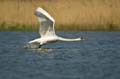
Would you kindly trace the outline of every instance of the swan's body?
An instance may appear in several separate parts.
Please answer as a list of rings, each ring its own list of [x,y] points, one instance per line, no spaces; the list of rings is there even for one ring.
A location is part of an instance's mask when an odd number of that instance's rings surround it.
[[[41,38],[36,39],[29,42],[28,43],[26,47],[29,48],[38,48],[42,45],[53,42],[62,41],[79,41],[83,39],[79,38],[73,39],[68,39],[60,37],[55,34],[54,28],[55,20],[49,15],[51,14],[49,14],[44,10],[41,8],[37,8],[35,12],[36,17],[37,15],[38,20],[40,23],[39,33],[41,37]]]

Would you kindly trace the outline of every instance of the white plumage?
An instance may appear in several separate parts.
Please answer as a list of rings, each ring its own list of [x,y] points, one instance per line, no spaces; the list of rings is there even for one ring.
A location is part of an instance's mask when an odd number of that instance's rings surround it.
[[[37,15],[38,20],[40,23],[39,33],[41,37],[42,38],[38,38],[29,42],[28,43],[25,47],[30,48],[38,48],[42,46],[40,45],[42,45],[53,42],[60,41],[77,41],[84,40],[80,38],[72,39],[68,39],[60,37],[55,34],[54,27],[55,21],[51,15],[46,12],[46,11],[39,7],[38,7],[35,12],[36,17]]]

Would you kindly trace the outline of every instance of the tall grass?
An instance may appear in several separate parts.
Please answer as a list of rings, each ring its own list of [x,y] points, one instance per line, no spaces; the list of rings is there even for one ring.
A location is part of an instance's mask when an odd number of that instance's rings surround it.
[[[34,16],[34,12],[37,6],[41,7],[45,9],[53,16],[56,21],[56,25],[55,25],[57,30],[77,30],[75,31],[84,30],[99,30],[108,31],[106,30],[115,31],[119,31],[120,29],[120,0],[0,0],[0,30],[37,30],[38,26],[38,23],[36,17]]]

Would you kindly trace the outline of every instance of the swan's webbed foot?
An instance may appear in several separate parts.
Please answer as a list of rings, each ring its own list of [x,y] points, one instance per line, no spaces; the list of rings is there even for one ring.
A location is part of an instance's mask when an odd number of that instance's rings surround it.
[[[43,45],[39,45],[39,48],[43,47],[41,46]]]

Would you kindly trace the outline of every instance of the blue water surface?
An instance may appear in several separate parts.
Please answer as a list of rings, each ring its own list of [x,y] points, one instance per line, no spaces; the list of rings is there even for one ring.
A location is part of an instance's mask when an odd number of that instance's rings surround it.
[[[35,49],[24,49],[23,46],[29,41],[39,37],[39,34],[36,32],[0,32],[0,79],[120,79],[120,32],[57,32],[58,35],[69,38],[83,37],[87,40],[79,42],[59,42],[52,44],[50,44],[43,46],[41,50]]]

